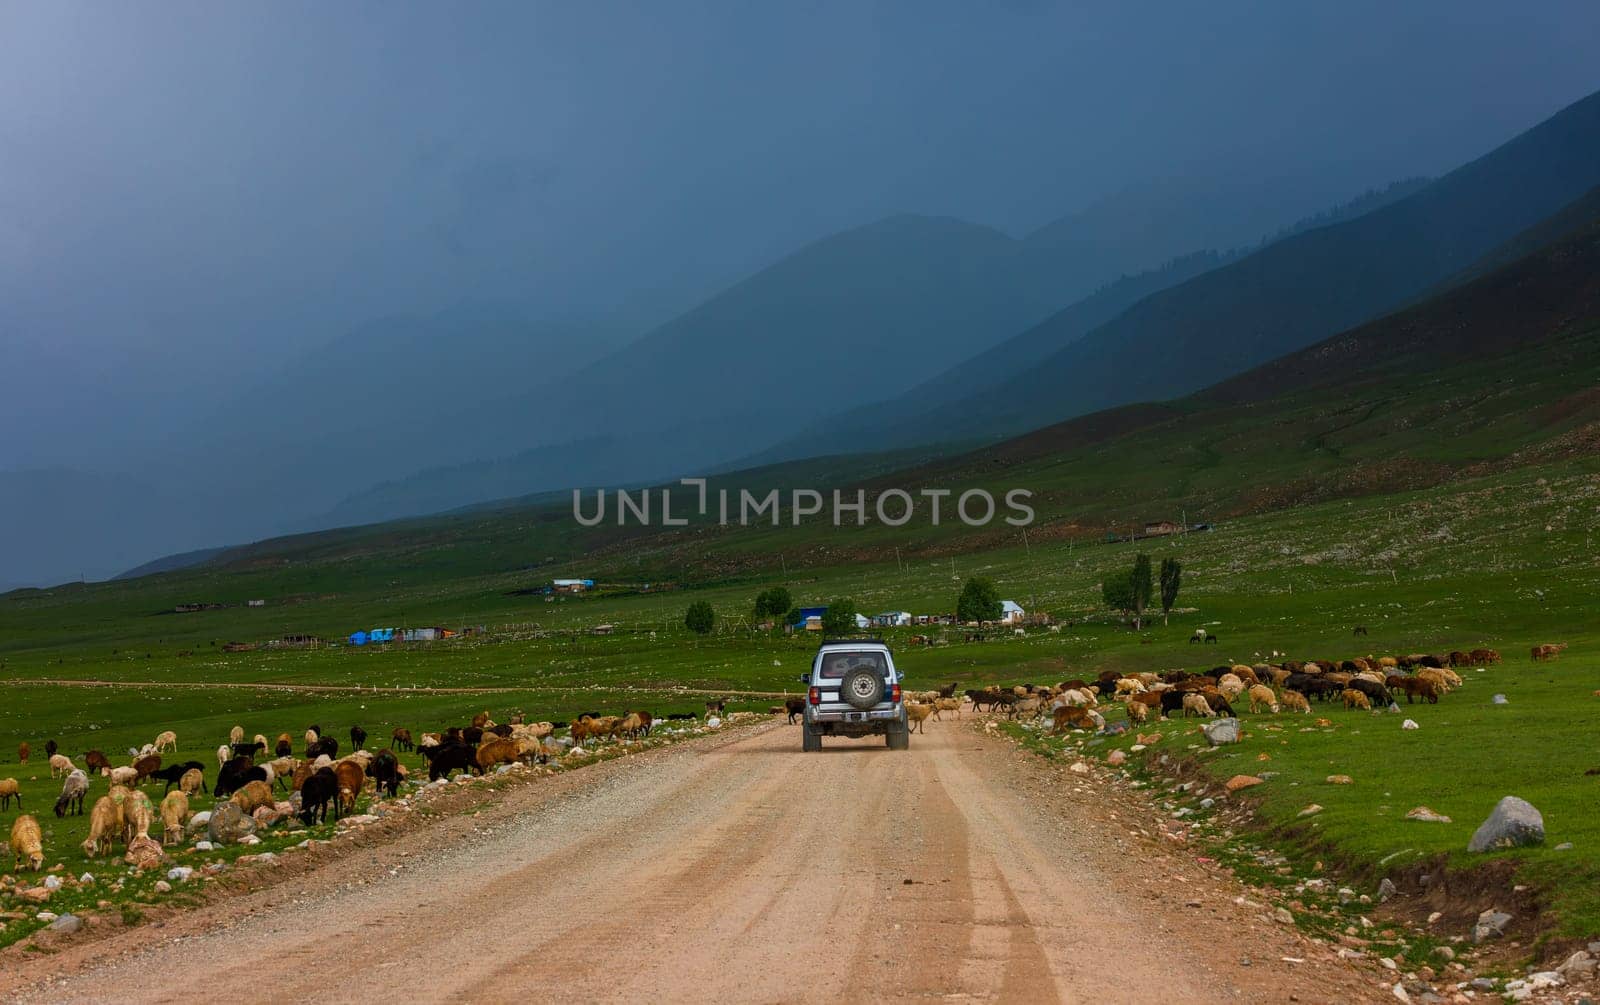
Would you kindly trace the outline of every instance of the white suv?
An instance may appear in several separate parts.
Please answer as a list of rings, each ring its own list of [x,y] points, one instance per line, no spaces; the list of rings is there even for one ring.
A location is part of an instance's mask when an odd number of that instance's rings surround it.
[[[905,750],[910,746],[906,715],[901,698],[901,679],[887,645],[880,640],[826,640],[816,653],[810,673],[801,681],[809,686],[802,729],[804,751],[820,751],[823,736],[849,736],[884,735],[889,749]]]

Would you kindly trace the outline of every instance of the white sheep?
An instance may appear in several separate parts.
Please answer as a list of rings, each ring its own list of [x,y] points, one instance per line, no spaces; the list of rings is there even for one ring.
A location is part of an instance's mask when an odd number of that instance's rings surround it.
[[[230,759],[231,753],[230,745],[224,744],[218,747],[216,752],[219,768],[225,764]]]
[[[176,734],[172,731],[162,731],[155,739],[154,746],[155,752],[159,753],[171,751],[172,752],[177,752]]]
[[[49,761],[52,778],[70,774],[76,768],[70,759],[65,755],[58,753],[50,756]]]

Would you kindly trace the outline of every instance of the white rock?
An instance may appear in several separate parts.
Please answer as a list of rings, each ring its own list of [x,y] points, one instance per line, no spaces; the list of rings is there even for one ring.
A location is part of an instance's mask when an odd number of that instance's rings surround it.
[[[49,875],[44,878],[42,885],[47,889],[53,891],[60,889],[63,884],[62,879],[56,875]]]
[[[1404,730],[1416,730],[1421,727],[1414,720],[1407,718],[1402,722],[1401,727]]]
[[[193,877],[195,869],[187,866],[178,866],[169,870],[166,875],[168,880],[179,882],[187,882]]]
[[[214,850],[215,846],[213,843],[207,840],[202,840],[195,843],[194,848],[197,851],[209,851]]]

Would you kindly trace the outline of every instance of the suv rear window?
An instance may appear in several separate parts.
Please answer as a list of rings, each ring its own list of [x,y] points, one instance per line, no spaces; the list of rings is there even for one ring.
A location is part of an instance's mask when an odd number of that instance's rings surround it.
[[[883,653],[875,651],[834,651],[823,654],[818,678],[826,680],[838,680],[857,667],[871,667],[876,669],[881,676],[887,676],[887,664]]]

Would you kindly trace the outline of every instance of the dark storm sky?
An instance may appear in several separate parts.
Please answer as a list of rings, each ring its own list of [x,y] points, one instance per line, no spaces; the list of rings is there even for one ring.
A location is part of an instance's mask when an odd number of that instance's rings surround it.
[[[215,386],[221,374],[286,360],[367,319],[479,301],[508,302],[530,316],[640,329],[809,239],[899,210],[956,215],[1019,234],[1130,186],[1230,176],[1297,187],[1314,206],[1405,175],[1443,172],[1595,89],[1600,7],[1591,0],[1510,5],[1502,2],[1182,3],[672,3],[355,4],[6,3],[0,6],[0,425],[0,467],[77,460],[98,423],[134,421]]]

